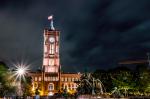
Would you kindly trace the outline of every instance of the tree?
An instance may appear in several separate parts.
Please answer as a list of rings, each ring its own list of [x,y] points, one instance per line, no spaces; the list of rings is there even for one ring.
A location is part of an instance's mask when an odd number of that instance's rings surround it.
[[[8,70],[8,68],[4,62],[0,62],[0,96],[2,97],[7,94],[15,94],[16,86],[14,80],[15,80],[12,76],[12,72]]]
[[[122,95],[127,96],[128,96],[129,92],[130,94],[131,92],[135,86],[135,82],[133,82],[133,77],[132,72],[128,69],[124,67],[119,68],[121,67],[114,69],[112,73],[111,71],[111,76],[113,87],[114,88],[117,88],[120,92]],[[115,89],[111,89],[113,90]]]
[[[150,76],[150,71],[148,67],[146,66],[148,65],[137,65],[136,70],[134,74],[134,76],[136,84],[136,90],[137,88],[136,92],[143,95],[147,95],[145,94],[150,92],[150,78],[149,80]]]
[[[123,73],[117,73],[119,74],[115,77],[112,77],[112,81],[114,88],[116,88],[121,91],[119,92],[123,94],[121,95],[128,96],[129,90],[132,90],[134,87],[134,83],[132,81],[132,75],[131,75],[126,72],[121,72]]]
[[[21,82],[23,82],[23,93],[24,91],[23,95],[25,96],[29,96],[33,95],[32,90],[31,92],[32,88],[32,78],[27,76],[26,77],[25,79],[27,80]]]

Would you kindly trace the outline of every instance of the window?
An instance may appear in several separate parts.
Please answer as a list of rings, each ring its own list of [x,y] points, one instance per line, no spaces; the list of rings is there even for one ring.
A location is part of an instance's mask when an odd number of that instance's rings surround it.
[[[35,81],[37,81],[37,77],[35,77]]]
[[[50,77],[48,77],[48,81],[50,81]]]
[[[47,81],[47,77],[45,77],[45,81]]]
[[[72,78],[73,83],[74,82],[74,78]]]
[[[41,81],[41,77],[39,77],[39,81]]]
[[[52,81],[52,77],[50,77],[50,81]]]
[[[68,89],[68,85],[66,84],[64,84],[64,89]]]
[[[56,81],[58,81],[58,77],[56,77]]]
[[[66,76],[65,81],[67,81],[67,77]]]
[[[53,81],[55,81],[55,77],[53,77]]]
[[[50,66],[54,66],[54,59],[49,59],[49,64]]]
[[[50,47],[50,54],[54,54],[54,46],[55,48],[54,44],[51,44]]]
[[[70,84],[73,86],[71,86],[71,90],[74,90],[74,84]]]
[[[77,87],[76,84],[72,84],[72,90],[76,90]]]
[[[75,81],[78,81],[78,78],[75,78]]]
[[[49,83],[48,88],[50,90],[54,90],[54,84],[53,83]]]
[[[71,90],[71,86],[72,85],[68,84],[68,89]]]

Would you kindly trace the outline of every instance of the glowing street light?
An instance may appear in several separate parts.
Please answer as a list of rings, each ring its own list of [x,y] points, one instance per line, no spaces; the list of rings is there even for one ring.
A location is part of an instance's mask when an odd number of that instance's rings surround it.
[[[21,97],[22,93],[22,87],[21,83],[22,79],[25,80],[25,76],[27,73],[29,69],[29,65],[27,65],[22,63],[20,64],[14,64],[14,65],[16,68],[13,76],[17,77],[16,78],[17,81],[19,78],[19,94]]]
[[[25,69],[23,68],[18,68],[17,74],[18,73],[20,75],[24,75],[25,73]]]
[[[16,76],[16,80],[19,78],[20,81],[23,77],[23,80],[25,80],[25,76],[27,73],[29,69],[29,65],[27,65],[20,63],[22,64],[14,64],[15,68],[16,67],[15,71],[14,76]]]

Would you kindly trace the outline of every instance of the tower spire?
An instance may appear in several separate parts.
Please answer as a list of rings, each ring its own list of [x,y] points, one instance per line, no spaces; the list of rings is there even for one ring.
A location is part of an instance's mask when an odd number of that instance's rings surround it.
[[[48,16],[48,20],[50,21],[50,28],[51,30],[55,30],[53,23],[53,15],[49,15],[51,16]]]

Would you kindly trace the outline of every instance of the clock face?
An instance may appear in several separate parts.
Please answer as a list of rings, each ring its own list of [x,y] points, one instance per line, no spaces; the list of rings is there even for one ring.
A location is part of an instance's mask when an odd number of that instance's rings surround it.
[[[49,40],[51,43],[54,43],[55,39],[54,37],[50,37]]]

